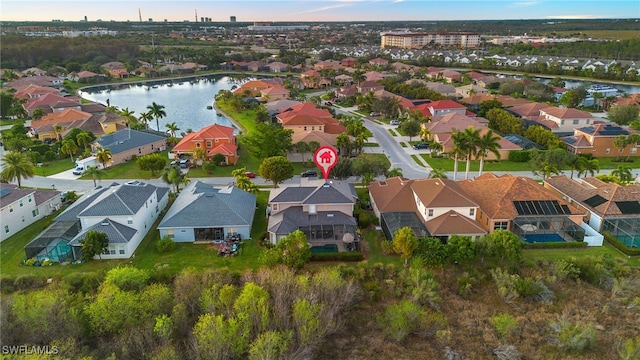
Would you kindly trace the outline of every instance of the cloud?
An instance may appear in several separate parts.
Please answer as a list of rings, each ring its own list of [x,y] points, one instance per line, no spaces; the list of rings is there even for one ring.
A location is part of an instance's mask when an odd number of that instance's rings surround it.
[[[339,4],[322,7],[318,8],[301,11],[287,14],[288,15],[294,15],[309,14],[313,13],[322,12],[335,9],[340,8],[348,7],[353,5],[354,1],[340,1],[341,3]]]
[[[399,3],[404,2],[404,0],[393,0],[392,3]]]
[[[584,14],[586,15],[554,15],[546,16],[546,18],[551,19],[594,19],[601,18],[601,16],[593,15],[588,15]]]
[[[539,4],[539,1],[528,1],[524,2],[515,2],[510,5],[510,7],[529,7],[534,6]]]

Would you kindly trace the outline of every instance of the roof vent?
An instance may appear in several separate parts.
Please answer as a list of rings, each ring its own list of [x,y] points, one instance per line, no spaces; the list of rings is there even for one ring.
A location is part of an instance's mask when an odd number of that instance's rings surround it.
[[[109,222],[105,222],[107,221],[103,222],[100,224],[103,226],[108,226],[109,224]]]
[[[328,214],[327,213],[327,217],[334,217],[334,214],[332,213]]]

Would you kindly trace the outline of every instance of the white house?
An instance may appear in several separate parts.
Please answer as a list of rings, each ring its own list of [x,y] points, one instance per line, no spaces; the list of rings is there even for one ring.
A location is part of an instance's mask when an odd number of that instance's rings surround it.
[[[60,208],[62,201],[59,191],[49,190],[19,189],[16,185],[0,183],[0,200],[1,204],[0,217],[2,225],[2,231],[0,234],[0,242],[6,239],[40,219],[50,214],[54,211]]]

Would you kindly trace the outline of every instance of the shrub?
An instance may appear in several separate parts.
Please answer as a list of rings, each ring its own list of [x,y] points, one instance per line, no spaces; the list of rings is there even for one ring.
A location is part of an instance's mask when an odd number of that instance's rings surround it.
[[[166,236],[156,242],[156,249],[157,249],[159,253],[165,253],[174,251],[176,248],[176,243],[168,236]]]
[[[513,150],[509,152],[508,160],[514,162],[529,162],[531,159],[531,154],[529,150]]]
[[[336,253],[312,253],[311,257],[311,261],[360,261],[364,260],[364,254],[357,252],[340,252]]]
[[[538,243],[523,243],[522,248],[525,249],[547,249],[570,248],[587,248],[588,244],[585,242],[579,241],[581,242],[552,242],[542,243],[544,242]]]
[[[369,213],[362,211],[364,212],[360,212],[358,216],[358,226],[363,229],[369,227],[369,226],[371,223],[371,218],[369,214]]]
[[[494,316],[489,319],[490,322],[494,327],[501,338],[504,338],[508,336],[513,334],[513,333],[517,328],[518,324],[517,320],[507,313],[501,313],[501,314]]]
[[[15,279],[11,276],[7,275],[0,275],[0,292],[8,294],[8,293],[12,293],[15,289],[14,288]]]
[[[38,261],[34,258],[30,258],[25,261],[25,265],[28,266],[34,266],[37,262]]]
[[[629,247],[617,238],[608,232],[603,232],[604,239],[610,244],[620,251],[626,255],[631,256],[640,256],[640,249],[631,248]]]
[[[416,331],[420,320],[424,313],[420,306],[408,300],[404,300],[399,303],[388,306],[383,315],[378,318],[378,322],[391,339],[396,342],[401,342],[410,334]]]
[[[590,323],[585,325],[569,323],[566,319],[562,318],[555,322],[550,323],[551,330],[555,333],[551,340],[553,344],[561,350],[567,352],[576,352],[580,353],[593,347],[596,341],[596,334],[595,327]]]
[[[125,266],[112,269],[108,272],[104,282],[115,285],[122,290],[140,290],[146,286],[150,276],[146,270],[137,268],[130,266]]]
[[[24,290],[35,289],[43,286],[46,284],[46,280],[42,278],[39,278],[35,276],[27,275],[20,275],[15,278],[14,282],[14,286],[15,290]]]
[[[383,253],[383,254],[388,255],[394,254],[395,253],[393,249],[393,244],[391,241],[385,240],[381,242],[381,249]]]

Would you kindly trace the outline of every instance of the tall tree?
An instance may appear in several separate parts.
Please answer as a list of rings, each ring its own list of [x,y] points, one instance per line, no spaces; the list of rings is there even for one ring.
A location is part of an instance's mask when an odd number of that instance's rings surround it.
[[[88,166],[85,173],[86,174],[92,178],[95,187],[97,186],[96,179],[101,179],[104,174],[104,171],[99,169],[95,166]]]
[[[260,159],[264,159],[273,156],[285,156],[287,152],[291,150],[293,146],[291,137],[294,131],[267,123],[257,123],[255,131],[253,131],[241,138],[241,142],[248,147],[247,149],[251,155]]]
[[[633,177],[632,172],[630,167],[622,165],[620,165],[610,173],[612,175],[618,178],[621,184],[625,184],[633,180]]]
[[[485,134],[480,137],[477,146],[477,152],[476,157],[480,157],[480,162],[478,176],[482,175],[483,168],[485,156],[489,153],[493,153],[499,161],[500,155],[499,151],[500,147],[499,143],[500,137],[494,135],[492,130],[488,130]]]
[[[149,121],[150,122],[153,118],[153,116],[150,111],[148,112],[142,112],[139,117],[140,124],[141,122],[142,124],[144,129],[148,128]]]
[[[156,172],[161,170],[165,168],[167,161],[166,156],[161,156],[163,155],[156,153],[152,153],[154,154],[149,154],[141,156],[136,159],[136,164],[139,169],[145,171],[151,171],[151,176],[155,176]]]
[[[608,111],[607,115],[610,120],[620,125],[627,125],[632,122],[638,120],[639,116],[639,110],[637,106],[633,104],[629,105],[620,105],[612,106]]]
[[[468,145],[465,138],[464,133],[459,131],[452,132],[451,138],[453,143],[453,148],[451,154],[454,158],[454,164],[453,179],[457,181],[458,166],[458,162],[460,157],[465,155],[467,152],[466,146]]]
[[[166,124],[166,126],[167,130],[171,136],[172,137],[176,137],[177,131],[181,130],[180,129],[176,123],[177,122],[173,122]]]
[[[447,176],[445,170],[441,168],[433,168],[430,173],[429,178],[436,178],[447,179]]]
[[[404,227],[397,230],[393,237],[392,242],[394,251],[399,254],[404,260],[404,267],[406,268],[408,265],[408,260],[412,257],[413,253],[418,247],[418,243],[416,235],[410,227]]]
[[[273,156],[265,159],[260,166],[260,174],[265,180],[272,181],[274,185],[274,188],[277,188],[279,184],[288,179],[293,177],[293,167],[292,163],[283,156]]]
[[[627,145],[628,145],[627,140],[627,136],[623,135],[618,135],[620,136],[615,137],[613,141],[613,146],[617,148],[618,150],[616,158],[616,161],[620,161],[623,152]]]
[[[147,110],[148,109],[151,116],[156,119],[157,125],[157,131],[160,131],[159,123],[159,119],[164,117],[166,116],[166,112],[164,110],[165,106],[157,104],[158,103],[154,102],[151,105],[147,106]]]
[[[418,135],[420,132],[421,127],[419,122],[415,120],[407,120],[402,123],[401,128],[409,138],[409,142],[410,140],[411,142],[413,137]]]
[[[74,162],[73,155],[77,153],[78,148],[76,144],[73,140],[63,140],[61,144],[60,151],[64,154],[66,154],[70,156],[72,162]]]
[[[99,148],[95,155],[97,160],[103,165],[103,169],[106,169],[107,164],[110,160],[112,158],[112,154],[110,149],[108,148]]]
[[[22,179],[32,178],[35,173],[35,168],[32,162],[23,154],[19,152],[7,152],[3,158],[3,167],[0,176],[3,181],[10,182],[16,180],[19,188],[20,188]]]
[[[101,260],[101,255],[108,247],[109,243],[109,239],[106,233],[93,230],[86,233],[84,238],[79,241],[82,246],[81,250],[83,258],[87,260],[91,259],[97,254]]]
[[[309,144],[303,141],[298,141],[294,146],[296,152],[301,155],[302,160],[303,164],[305,162],[305,158],[304,154],[308,152],[309,152]]]
[[[86,148],[91,141],[92,141],[94,137],[93,137],[92,133],[84,131],[79,133],[76,136],[76,141],[78,145],[84,148]]]
[[[599,163],[598,159],[589,159],[584,156],[578,156],[577,165],[577,176],[580,177],[584,175],[589,174],[593,176],[600,170]]]
[[[466,143],[463,146],[466,151],[466,158],[465,179],[468,179],[470,168],[471,159],[477,154],[478,149],[477,147],[480,142],[480,129],[475,129],[471,126],[470,126],[464,130],[463,135],[463,141]]]

